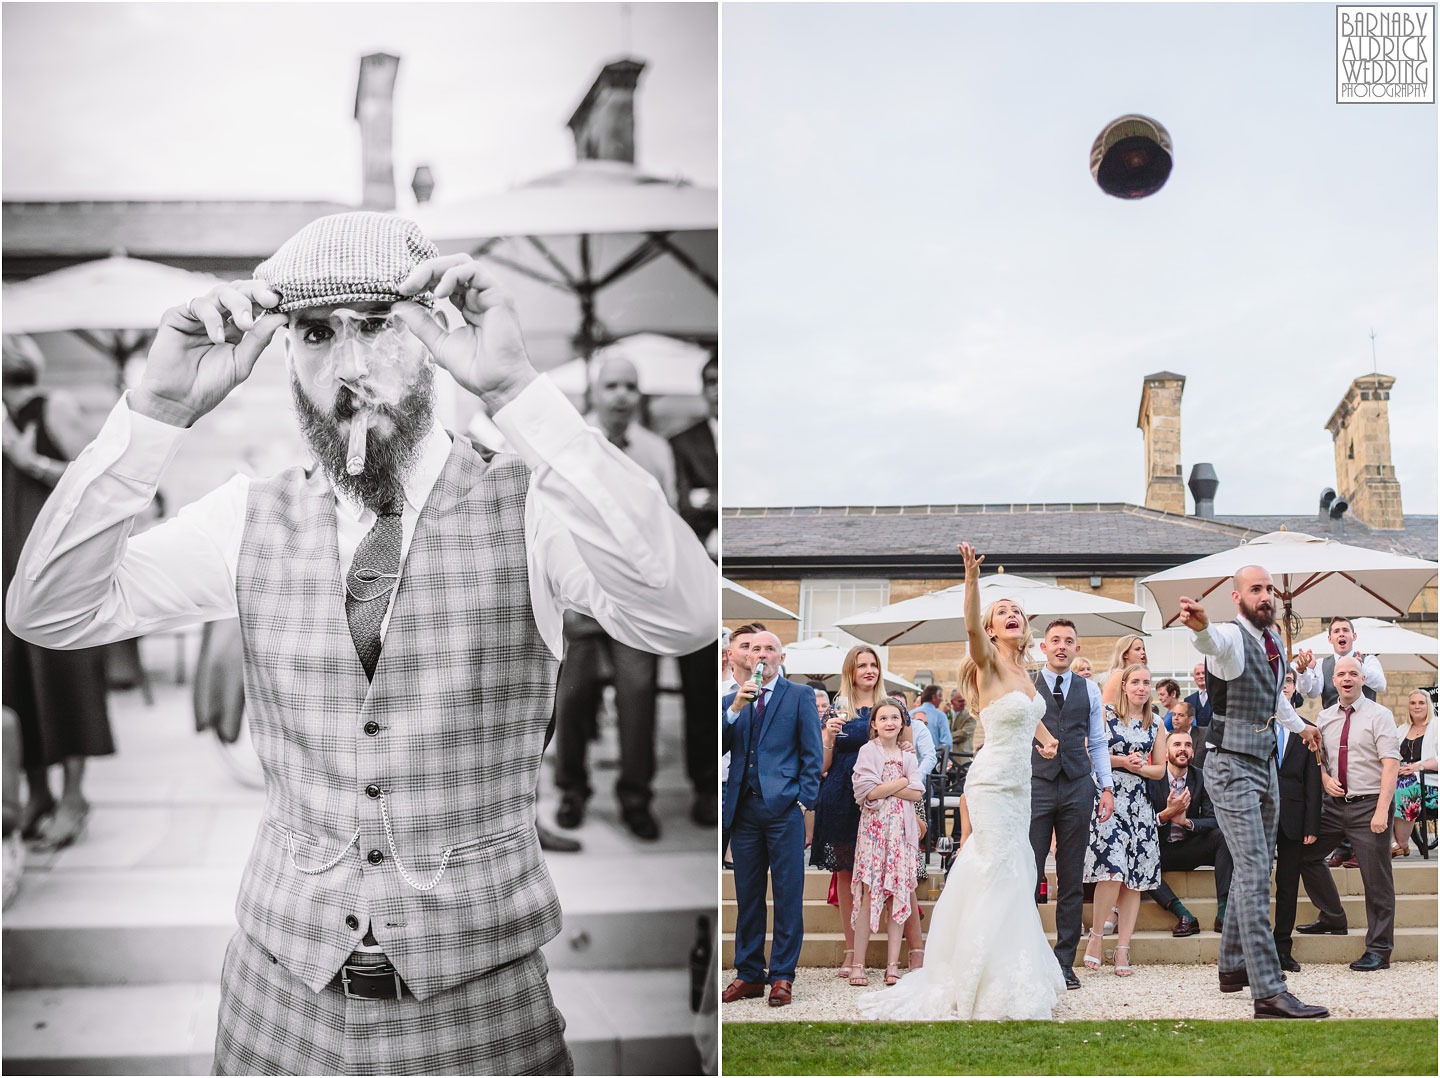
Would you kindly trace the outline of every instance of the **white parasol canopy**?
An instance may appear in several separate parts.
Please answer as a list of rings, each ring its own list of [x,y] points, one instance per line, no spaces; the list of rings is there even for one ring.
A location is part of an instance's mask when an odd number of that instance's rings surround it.
[[[717,331],[718,251],[718,193],[713,189],[647,175],[629,163],[584,160],[570,168],[541,177],[513,189],[453,204],[429,203],[417,210],[413,217],[443,254],[465,250],[484,262],[517,303],[532,359],[541,370],[554,368],[576,354],[591,356],[597,347],[632,333],[654,332],[703,341],[713,340]]]
[[[1114,636],[1140,632],[1144,613],[1142,607],[1008,573],[999,573],[980,577],[980,608],[1004,597],[1017,601],[1038,633],[1051,618],[1062,617],[1075,621],[1078,636]],[[836,626],[861,640],[880,645],[898,645],[955,642],[967,639],[964,617],[965,585],[960,585],[896,603],[878,610],[842,619]]]
[[[1248,565],[1258,565],[1270,572],[1286,613],[1302,617],[1353,616],[1399,616],[1405,614],[1420,591],[1436,577],[1438,567],[1434,562],[1343,544],[1332,539],[1291,532],[1271,532],[1239,546],[1147,577],[1141,581],[1154,597],[1167,626],[1178,623],[1181,595],[1201,603],[1212,621],[1230,620],[1238,613],[1231,599],[1233,573]]]
[[[598,350],[592,358],[596,365],[610,358],[625,358],[637,368],[640,392],[647,395],[699,395],[703,390],[701,372],[710,355],[708,350],[692,343],[660,334],[642,333],[626,337]],[[552,381],[566,394],[583,397],[587,388],[588,366],[582,356],[548,372]]]
[[[727,620],[744,619],[748,621],[771,619],[798,621],[797,615],[758,594],[722,576],[722,603],[721,618]]]
[[[820,637],[785,645],[783,667],[790,681],[799,678],[824,680],[828,691],[837,691],[840,685],[841,667],[848,649]],[[882,680],[887,690],[918,691],[918,686],[886,670],[882,670]]]
[[[1380,658],[1383,668],[1388,672],[1408,672],[1435,673],[1440,666],[1437,662],[1440,646],[1436,638],[1381,620],[1372,618],[1356,618],[1351,621],[1356,634],[1355,649],[1363,655],[1374,655]],[[1327,631],[1297,642],[1296,648],[1313,650],[1317,660],[1333,654]]]
[[[162,263],[117,254],[3,286],[4,327],[7,333],[36,333],[70,331],[156,330],[166,308],[183,304],[223,282],[211,275],[179,269]]]
[[[120,254],[64,268],[3,287],[3,322],[5,333],[30,333],[69,332],[115,361],[117,383],[123,387],[126,364],[147,350],[162,316],[169,307],[181,305],[222,283],[218,277]]]

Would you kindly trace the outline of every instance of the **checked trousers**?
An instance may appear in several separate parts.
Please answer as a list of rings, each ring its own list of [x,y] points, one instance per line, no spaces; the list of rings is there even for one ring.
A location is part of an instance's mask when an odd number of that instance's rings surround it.
[[[1274,762],[1239,753],[1212,751],[1207,758],[1206,781],[1214,810],[1234,863],[1227,912],[1223,927],[1218,966],[1223,973],[1246,968],[1253,999],[1271,998],[1284,990],[1278,956],[1269,920],[1271,861],[1278,825],[1279,787]]]

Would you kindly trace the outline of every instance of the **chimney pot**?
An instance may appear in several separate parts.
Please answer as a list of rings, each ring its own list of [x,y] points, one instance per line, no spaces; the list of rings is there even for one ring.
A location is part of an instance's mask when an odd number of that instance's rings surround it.
[[[1195,516],[1207,519],[1214,519],[1214,498],[1219,485],[1217,475],[1211,463],[1197,463],[1193,467],[1187,484],[1195,503]]]
[[[432,171],[428,165],[421,165],[416,168],[411,183],[411,188],[418,204],[423,204],[429,201],[435,188]]]
[[[597,76],[567,123],[574,136],[577,161],[590,160],[609,160],[633,164],[635,160],[635,137],[634,94],[645,65],[641,60],[621,59],[606,65]]]

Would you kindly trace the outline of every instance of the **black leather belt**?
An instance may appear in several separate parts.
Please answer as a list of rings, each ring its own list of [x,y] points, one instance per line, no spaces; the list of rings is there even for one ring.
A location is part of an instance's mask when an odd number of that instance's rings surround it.
[[[339,988],[346,997],[376,1000],[396,1000],[404,998],[405,992],[403,982],[397,970],[382,953],[372,958],[362,951],[341,967],[332,985]]]
[[[1368,800],[1378,798],[1378,793],[1362,794],[1350,794],[1348,793],[1340,796],[1330,795],[1333,801],[1348,803]]]

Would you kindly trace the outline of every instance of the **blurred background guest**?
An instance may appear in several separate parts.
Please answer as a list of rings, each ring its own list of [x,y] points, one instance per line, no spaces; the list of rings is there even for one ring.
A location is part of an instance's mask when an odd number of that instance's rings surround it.
[[[700,374],[708,415],[668,439],[673,453],[678,510],[714,559],[718,557],[718,362],[713,352]],[[717,768],[713,725],[715,644],[711,643],[678,659],[684,701],[686,766],[694,791],[691,816],[698,825],[712,827],[716,822],[716,800]]]
[[[83,834],[90,809],[82,788],[86,759],[114,753],[107,706],[103,648],[61,652],[38,647],[17,639],[6,625],[3,631],[3,703],[18,716],[27,788],[26,802],[19,824],[22,836],[36,840],[43,849],[58,849],[70,845]],[[3,343],[3,395],[5,408],[3,450],[3,581],[6,594],[17,569],[21,549],[41,509],[67,465],[91,439],[75,399],[61,391],[42,392],[38,384],[45,360],[30,338],[6,334]],[[48,770],[56,764],[63,768],[63,785],[58,803],[50,787]]]
[[[1167,731],[1173,732],[1173,713],[1176,703],[1180,701],[1180,687],[1177,681],[1171,678],[1166,678],[1159,681],[1156,685],[1156,700],[1162,719]]]
[[[555,782],[562,796],[555,818],[561,828],[573,829],[581,826],[592,790],[589,782],[588,745],[597,727],[605,669],[613,671],[619,732],[620,768],[615,790],[624,824],[638,839],[658,839],[661,830],[650,808],[655,770],[656,656],[611,638],[595,619],[568,609],[565,613],[565,653],[556,684]],[[592,388],[594,408],[587,419],[604,433],[607,439],[656,479],[672,508],[676,505],[675,465],[668,442],[636,422],[640,401],[638,372],[631,362],[614,356],[599,363]],[[698,822],[715,823],[715,782],[711,779],[706,797],[696,796],[691,812]],[[714,760],[713,739],[706,743],[711,764]]]
[[[1072,665],[1073,672],[1078,676],[1088,679],[1092,679],[1092,668],[1088,659],[1081,657],[1076,659]]]
[[[1116,706],[1120,687],[1114,676],[1130,665],[1147,665],[1146,649],[1143,638],[1135,634],[1126,634],[1116,641],[1107,669],[1095,679],[1102,689],[1102,700],[1105,705]]]
[[[1429,691],[1417,688],[1408,697],[1406,723],[1399,728],[1401,762],[1395,795],[1395,817],[1392,856],[1408,856],[1411,836],[1422,811],[1434,819],[1437,807],[1437,787],[1440,783],[1440,777],[1437,773],[1437,735],[1434,721],[1434,708]]]

